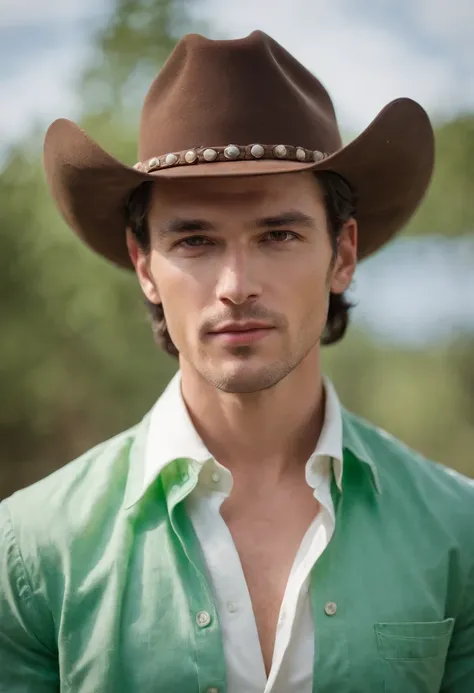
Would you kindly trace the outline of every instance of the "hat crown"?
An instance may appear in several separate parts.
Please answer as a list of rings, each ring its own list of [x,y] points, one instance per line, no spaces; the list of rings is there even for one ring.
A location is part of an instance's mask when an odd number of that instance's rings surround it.
[[[141,160],[171,152],[205,146],[247,145],[252,143],[296,145],[325,152],[333,152],[341,147],[341,139],[331,98],[322,83],[277,42],[262,31],[255,31],[245,38],[233,40],[211,40],[197,34],[188,34],[180,40],[151,86],[145,99],[141,118],[138,155]]]

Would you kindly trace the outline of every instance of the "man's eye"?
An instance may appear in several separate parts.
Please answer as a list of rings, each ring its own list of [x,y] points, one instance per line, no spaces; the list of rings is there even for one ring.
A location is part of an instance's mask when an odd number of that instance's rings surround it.
[[[266,240],[277,242],[288,242],[297,238],[296,234],[292,232],[283,230],[274,230],[276,231],[271,231],[266,234],[265,239]]]
[[[190,248],[194,248],[210,244],[210,240],[202,236],[192,236],[187,238],[183,239],[176,244],[179,247]]]

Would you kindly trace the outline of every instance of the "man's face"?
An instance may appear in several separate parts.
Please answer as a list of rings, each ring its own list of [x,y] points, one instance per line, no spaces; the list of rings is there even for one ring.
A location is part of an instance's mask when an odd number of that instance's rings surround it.
[[[311,172],[254,177],[161,181],[155,186],[148,217],[151,242],[150,254],[146,255],[138,249],[132,235],[127,233],[129,250],[145,295],[154,303],[162,303],[169,333],[180,354],[181,369],[191,369],[220,390],[239,393],[255,392],[274,386],[311,355],[316,359],[327,316],[329,291],[340,293],[349,286],[356,260],[356,226],[354,221],[347,223],[340,240],[338,256],[334,259],[321,191]]]

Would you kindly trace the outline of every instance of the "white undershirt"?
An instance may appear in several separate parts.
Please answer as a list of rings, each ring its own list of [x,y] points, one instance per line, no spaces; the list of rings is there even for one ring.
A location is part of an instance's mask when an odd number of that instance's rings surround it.
[[[308,590],[310,571],[330,541],[335,527],[335,516],[330,490],[332,458],[335,478],[340,487],[342,476],[342,418],[338,398],[330,382],[325,378],[326,406],[323,428],[317,446],[305,467],[306,481],[314,489],[315,503],[319,501],[321,509],[304,536],[291,570],[280,611],[271,669],[267,679],[250,597],[238,554],[230,532],[220,513],[220,507],[231,491],[233,478],[230,472],[211,457],[192,425],[180,393],[180,377],[179,372],[153,408],[145,461],[144,491],[152,483],[166,464],[179,457],[193,458],[198,464],[198,484],[186,499],[186,508],[202,548],[221,624],[226,664],[228,693],[311,693],[313,688],[314,627]]]

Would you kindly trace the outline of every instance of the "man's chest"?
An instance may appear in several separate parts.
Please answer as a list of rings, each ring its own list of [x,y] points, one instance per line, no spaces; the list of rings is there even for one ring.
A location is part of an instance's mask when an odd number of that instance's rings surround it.
[[[246,588],[249,594],[266,672],[268,674],[271,668],[278,623],[287,590],[295,593],[286,597],[297,600],[301,585],[292,574],[301,548],[302,541],[320,510],[319,505],[312,494],[303,493],[299,498],[282,498],[268,504],[261,504],[248,508],[248,512],[241,512],[239,505],[232,505],[232,497],[223,505],[221,522],[225,522],[232,540],[228,545],[227,550],[238,555]]]

